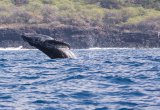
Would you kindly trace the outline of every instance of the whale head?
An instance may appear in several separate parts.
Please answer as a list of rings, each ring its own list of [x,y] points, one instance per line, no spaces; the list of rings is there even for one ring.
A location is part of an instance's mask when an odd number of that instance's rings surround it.
[[[51,41],[55,40],[51,37],[44,35],[32,33],[25,33],[20,36],[32,46],[40,45],[44,44],[45,41]]]

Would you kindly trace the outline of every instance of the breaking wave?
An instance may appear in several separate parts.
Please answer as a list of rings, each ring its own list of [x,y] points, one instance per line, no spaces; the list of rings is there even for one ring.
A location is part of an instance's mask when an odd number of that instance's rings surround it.
[[[10,47],[4,48],[0,48],[0,50],[18,50],[23,49],[23,46],[18,46],[20,47]]]
[[[23,46],[18,46],[20,47],[10,47],[4,48],[0,48],[0,51],[13,51],[16,50],[14,51],[21,50],[38,50],[36,49],[31,49],[23,48]]]

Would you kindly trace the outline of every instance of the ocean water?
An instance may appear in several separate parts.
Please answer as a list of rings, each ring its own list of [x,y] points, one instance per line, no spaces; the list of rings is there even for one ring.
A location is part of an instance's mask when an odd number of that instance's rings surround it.
[[[104,49],[94,48],[96,49],[80,50],[73,50],[77,57],[76,59],[50,59],[44,54],[37,50],[1,50],[0,53],[0,110],[160,110],[160,49],[115,49],[117,48],[109,49]]]

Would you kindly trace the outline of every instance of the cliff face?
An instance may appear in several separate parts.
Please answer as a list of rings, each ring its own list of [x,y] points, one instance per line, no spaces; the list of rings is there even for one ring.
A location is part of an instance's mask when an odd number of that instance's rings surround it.
[[[138,47],[136,48],[145,47],[160,47],[160,38],[158,38],[158,34],[156,33],[152,33],[146,34],[138,32],[139,33],[133,32],[135,33],[131,33],[111,32],[107,32],[100,28],[96,27],[92,28],[84,27],[65,26],[61,27],[48,28],[44,27],[33,27],[13,28],[8,28],[0,29],[0,47],[17,47],[22,45],[23,47],[28,48],[34,48],[32,47],[20,37],[22,33],[27,32],[35,32],[41,34],[48,35],[58,40],[61,40],[67,42],[71,45],[72,48],[81,48],[100,47]]]

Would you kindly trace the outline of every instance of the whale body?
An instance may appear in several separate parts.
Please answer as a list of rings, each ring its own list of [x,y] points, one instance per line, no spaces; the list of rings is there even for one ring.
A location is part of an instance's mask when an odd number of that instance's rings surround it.
[[[52,59],[59,58],[76,58],[75,54],[70,50],[70,45],[66,43],[59,41],[56,40],[49,36],[40,34],[30,33],[26,33],[20,36],[22,37],[22,38],[30,44],[30,45],[35,47],[44,53],[49,57]]]

